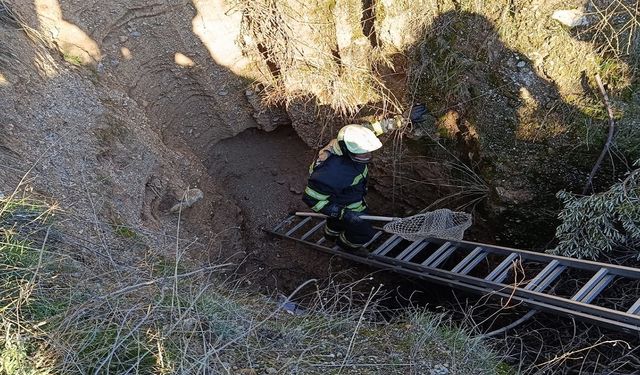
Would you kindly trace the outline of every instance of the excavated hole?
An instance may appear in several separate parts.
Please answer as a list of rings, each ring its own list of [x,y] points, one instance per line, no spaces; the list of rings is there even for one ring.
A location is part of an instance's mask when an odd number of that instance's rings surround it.
[[[260,290],[270,293],[276,290],[280,293],[287,294],[308,279],[317,278],[322,283],[332,281],[344,283],[364,279],[355,289],[366,294],[373,288],[383,284],[388,296],[383,303],[390,308],[418,304],[441,304],[452,298],[450,288],[436,287],[422,280],[411,279],[391,272],[372,268],[335,257],[282,240],[272,238],[265,234],[261,229],[272,227],[290,212],[309,209],[300,201],[308,173],[308,168],[316,152],[308,148],[290,126],[282,126],[271,132],[265,132],[252,127],[233,137],[211,143],[202,159],[212,181],[240,208],[242,221],[240,225],[243,240],[244,258],[237,273]],[[378,191],[372,199],[375,211],[384,214],[385,204]],[[190,218],[186,225],[199,226],[198,218]],[[229,248],[229,253],[222,256],[231,256],[235,250]]]

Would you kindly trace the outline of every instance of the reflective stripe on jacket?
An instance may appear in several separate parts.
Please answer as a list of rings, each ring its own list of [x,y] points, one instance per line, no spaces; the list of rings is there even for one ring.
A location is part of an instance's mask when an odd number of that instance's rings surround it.
[[[338,204],[354,211],[363,211],[367,208],[364,199],[366,191],[368,168],[366,164],[358,163],[353,161],[347,156],[342,156],[330,154],[325,160],[319,163],[312,164],[311,169],[311,173],[303,197],[303,201],[313,210],[318,212],[330,203]]]

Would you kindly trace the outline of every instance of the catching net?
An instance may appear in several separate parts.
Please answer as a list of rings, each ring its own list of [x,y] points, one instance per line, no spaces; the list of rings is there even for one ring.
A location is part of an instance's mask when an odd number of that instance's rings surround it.
[[[407,240],[414,241],[428,237],[434,237],[452,240],[462,240],[465,230],[471,226],[472,222],[472,215],[462,212],[455,212],[448,209],[439,209],[430,212],[396,220],[385,225],[384,230],[390,233],[394,233]]]

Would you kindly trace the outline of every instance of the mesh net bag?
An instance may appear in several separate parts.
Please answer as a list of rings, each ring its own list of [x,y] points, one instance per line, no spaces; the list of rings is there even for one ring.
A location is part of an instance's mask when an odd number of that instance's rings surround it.
[[[390,233],[394,233],[407,240],[414,241],[429,237],[433,237],[452,240],[462,240],[465,230],[471,226],[472,222],[472,215],[462,212],[455,212],[448,209],[439,209],[434,211],[396,220],[385,225],[384,230]]]

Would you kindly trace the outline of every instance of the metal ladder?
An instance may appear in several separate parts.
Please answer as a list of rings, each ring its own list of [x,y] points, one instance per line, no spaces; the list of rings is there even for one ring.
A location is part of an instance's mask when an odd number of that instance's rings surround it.
[[[630,333],[640,334],[640,294],[633,297],[627,306],[608,306],[599,300],[613,283],[640,281],[640,269],[551,255],[547,254],[464,241],[453,241],[431,238],[411,242],[378,229],[375,236],[366,246],[371,253],[360,255],[344,251],[325,239],[323,232],[325,219],[314,217],[303,217],[292,215],[267,232],[272,235],[294,241],[327,253],[339,256],[357,262],[479,294],[505,298],[512,301],[518,301],[534,309],[572,317],[606,327]],[[564,278],[571,278],[576,275],[591,277],[585,284],[569,287],[567,283],[559,283]],[[554,283],[562,286],[559,291],[552,288]]]

